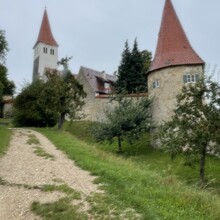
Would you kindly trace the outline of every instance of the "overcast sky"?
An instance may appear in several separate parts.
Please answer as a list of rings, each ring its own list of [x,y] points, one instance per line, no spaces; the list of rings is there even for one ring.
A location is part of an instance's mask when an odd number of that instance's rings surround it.
[[[148,49],[154,54],[156,48],[157,38],[160,26],[163,8],[165,0],[59,0],[0,0],[0,29],[6,30],[6,36],[10,50],[7,56],[7,63],[9,78],[15,82],[18,88],[26,81],[31,82],[32,78],[33,60],[33,47],[37,39],[42,19],[45,6],[46,6],[53,34],[59,45],[59,58],[67,56],[74,56],[70,62],[70,68],[74,73],[78,73],[80,66],[85,66],[100,71],[105,71],[111,74],[116,71],[120,61],[125,41],[128,40],[131,47],[136,36],[141,50]],[[172,0],[174,7],[192,46],[195,50],[207,64],[216,65],[220,66],[220,0]],[[215,78],[220,82],[220,76],[216,73]]]

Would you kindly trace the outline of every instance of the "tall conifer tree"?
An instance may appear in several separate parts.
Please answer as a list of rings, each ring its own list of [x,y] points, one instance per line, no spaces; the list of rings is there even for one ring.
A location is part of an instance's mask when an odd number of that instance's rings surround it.
[[[151,63],[151,61],[152,57],[150,52],[146,50],[141,52],[138,48],[138,44],[136,39],[135,39],[132,51],[129,48],[128,42],[126,41],[124,50],[122,54],[122,59],[120,65],[118,69],[118,79],[116,83],[116,89],[117,93],[125,92],[128,93],[133,93],[146,92],[147,90],[147,86],[146,73]]]
[[[116,84],[116,89],[117,93],[120,93],[127,90],[128,82],[128,78],[130,66],[131,53],[130,50],[128,43],[126,40],[124,49],[122,53],[122,58],[120,64],[120,66],[118,68],[118,73],[117,77],[118,77]]]

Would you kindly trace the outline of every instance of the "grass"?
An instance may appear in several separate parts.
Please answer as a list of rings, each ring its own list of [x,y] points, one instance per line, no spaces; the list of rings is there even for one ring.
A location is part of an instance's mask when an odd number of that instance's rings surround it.
[[[60,132],[50,129],[38,129],[52,141],[59,149],[63,151],[82,168],[90,171],[93,175],[97,175],[96,183],[101,183],[103,188],[106,192],[104,196],[94,196],[87,199],[91,202],[91,213],[96,216],[101,216],[95,219],[111,219],[112,213],[114,213],[114,219],[122,219],[123,214],[128,213],[130,219],[139,219],[136,217],[140,215],[140,219],[172,219],[215,220],[219,219],[220,213],[220,197],[208,191],[201,189],[195,185],[187,185],[184,176],[183,180],[176,176],[174,170],[178,171],[169,159],[168,156],[159,151],[154,152],[154,149],[149,149],[145,146],[146,150],[141,148],[142,152],[134,149],[134,147],[123,156],[118,156],[114,153],[116,149],[109,150],[110,146],[106,144],[102,145],[97,145],[87,137],[88,133],[83,133],[79,126],[76,128],[82,137],[76,138],[69,134]],[[125,145],[124,149],[125,151],[130,147]],[[88,142],[86,143],[78,139],[84,139]],[[146,151],[149,155],[142,154]],[[163,163],[164,158],[168,158]],[[126,210],[132,210],[131,212]]]
[[[10,138],[11,134],[11,130],[8,129],[8,127],[10,124],[10,120],[6,119],[0,119],[0,139],[1,137],[0,142],[0,156],[2,156],[6,151],[9,145]]]
[[[27,144],[32,145],[33,144],[37,145],[41,143],[39,142],[38,138],[33,134],[32,134],[28,135],[28,137]]]
[[[80,193],[75,190],[67,185],[65,184],[61,184],[63,185],[43,185],[42,190],[42,191],[47,192],[57,191],[62,192],[68,195],[72,195],[70,196],[74,197],[74,199],[80,199],[81,197],[80,198]]]
[[[74,207],[71,203],[72,200],[70,198],[66,197],[61,199],[60,199],[57,201],[52,203],[48,203],[42,204],[36,201],[32,204],[31,209],[34,213],[42,217],[46,220],[51,220],[51,219],[55,220],[59,220],[63,219],[68,220],[84,220],[88,219],[86,214],[82,213],[81,213],[78,211],[80,207],[75,205]]]
[[[128,158],[144,169],[146,166],[150,169],[159,173],[163,176],[168,175],[174,175],[180,180],[193,185],[197,184],[199,181],[199,170],[198,166],[190,167],[184,165],[184,161],[182,157],[178,156],[175,160],[171,160],[170,155],[160,150],[153,149],[150,145],[150,138],[147,133],[141,140],[136,142],[131,145],[127,143],[123,142],[123,148],[124,152],[121,156],[126,159]],[[75,136],[80,140],[84,141],[88,144],[92,144],[96,145],[99,149],[112,153],[116,154],[117,150],[117,142],[110,144],[106,142],[101,144],[97,144],[91,134],[90,129],[93,126],[94,122],[89,122],[82,121],[78,122],[72,122],[70,125],[66,124],[65,129],[69,132]],[[220,159],[212,157],[207,157],[206,165],[205,170],[206,170],[207,186],[206,188],[209,190],[214,191],[220,195]]]
[[[42,147],[36,146],[33,148],[35,149],[34,152],[37,156],[44,157],[42,158],[54,160],[55,157],[52,155],[46,152]]]

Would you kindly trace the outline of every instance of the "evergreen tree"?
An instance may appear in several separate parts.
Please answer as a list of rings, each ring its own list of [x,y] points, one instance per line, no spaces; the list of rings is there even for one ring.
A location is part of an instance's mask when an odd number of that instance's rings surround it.
[[[132,51],[130,51],[127,40],[125,46],[125,48],[122,54],[122,59],[120,65],[118,69],[118,79],[116,83],[116,92],[119,93],[124,92],[129,93],[133,93],[146,92],[147,90],[147,86],[146,73],[151,63],[151,59],[152,59],[151,53],[146,50],[141,52],[138,48],[138,44],[136,39],[135,39]]]
[[[117,104],[115,106],[113,110],[108,109],[105,113],[106,117],[106,121],[97,124],[93,129],[93,133],[95,137],[98,141],[102,141],[107,140],[111,143],[117,137],[118,145],[118,152],[122,154],[122,141],[125,140],[131,142],[136,139],[140,139],[142,134],[147,131],[151,128],[151,117],[150,110],[151,100],[145,97],[140,97],[136,100],[132,100],[134,99],[129,97],[125,97],[121,94],[116,96],[114,100]]]
[[[117,74],[118,79],[117,79],[115,87],[118,94],[122,92],[127,91],[128,83],[128,76],[130,72],[130,64],[131,54],[130,49],[128,43],[128,41],[125,42],[125,47],[122,53],[122,58],[120,64],[120,66],[118,68],[118,76]]]

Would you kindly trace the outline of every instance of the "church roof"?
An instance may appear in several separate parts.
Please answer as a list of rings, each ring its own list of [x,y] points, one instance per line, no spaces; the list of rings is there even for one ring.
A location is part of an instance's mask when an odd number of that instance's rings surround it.
[[[48,17],[47,10],[45,9],[41,25],[37,41],[35,45],[36,47],[36,44],[40,42],[43,43],[53,46],[58,46],[57,42],[56,41],[53,36],[50,25]]]
[[[163,13],[161,25],[159,34],[158,39],[156,51],[153,61],[148,72],[151,72],[163,68],[172,66],[187,65],[200,65],[205,63],[194,50],[191,45],[186,35],[180,22],[173,6],[171,0],[166,0]]]

